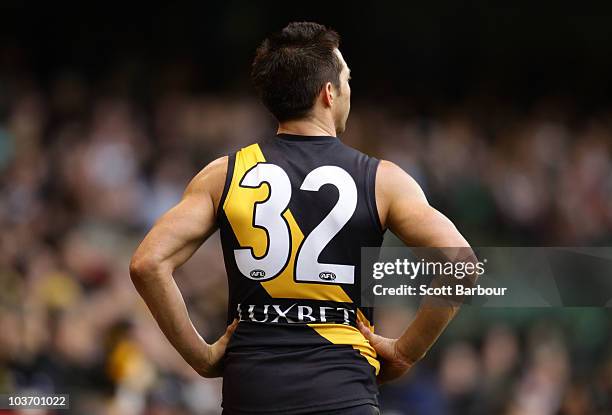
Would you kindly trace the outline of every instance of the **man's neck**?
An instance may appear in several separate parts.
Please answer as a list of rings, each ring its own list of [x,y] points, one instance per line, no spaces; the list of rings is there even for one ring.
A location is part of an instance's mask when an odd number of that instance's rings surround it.
[[[320,121],[315,119],[310,119],[306,120],[299,120],[287,121],[280,123],[276,134],[288,134],[308,136],[336,136],[336,131],[335,126]]]

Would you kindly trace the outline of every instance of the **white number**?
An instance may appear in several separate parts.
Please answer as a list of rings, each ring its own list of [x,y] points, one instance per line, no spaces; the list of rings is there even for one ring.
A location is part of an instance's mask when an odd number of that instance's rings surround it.
[[[241,187],[257,188],[263,183],[268,183],[270,193],[268,199],[255,203],[253,225],[266,231],[268,239],[267,249],[263,257],[255,257],[252,248],[241,248],[234,251],[237,265],[242,274],[254,280],[267,280],[275,277],[284,269],[288,262],[291,249],[291,239],[289,227],[282,216],[289,203],[292,191],[290,181],[285,171],[277,165],[266,163],[260,163],[246,173],[240,184]],[[319,263],[318,259],[322,251],[351,218],[357,206],[357,190],[354,180],[344,169],[336,166],[322,166],[310,172],[299,189],[307,191],[318,191],[324,184],[332,184],[338,189],[339,195],[338,201],[329,213],[304,240],[296,256],[296,281],[341,284],[354,284],[354,266],[348,265]]]
[[[282,215],[289,203],[291,195],[291,185],[287,174],[278,165],[260,163],[247,172],[241,181],[240,187],[256,188],[267,182],[269,188],[269,195],[267,199],[255,204],[254,211],[253,225],[266,231],[268,238],[267,248],[263,256],[259,258],[255,257],[252,248],[241,248],[234,251],[238,269],[249,278],[259,280],[266,280],[277,276],[287,264],[290,253],[290,235],[288,226]],[[274,255],[269,255],[270,251]]]
[[[357,190],[354,180],[344,169],[334,166],[323,166],[314,170],[307,175],[300,189],[308,191],[318,191],[324,184],[332,184],[339,190],[339,198],[336,204],[328,214],[303,242],[297,255],[296,276],[296,281],[319,282],[326,281],[341,284],[354,284],[354,265],[328,264],[319,263],[318,258],[325,247],[331,240],[349,221],[357,206]]]

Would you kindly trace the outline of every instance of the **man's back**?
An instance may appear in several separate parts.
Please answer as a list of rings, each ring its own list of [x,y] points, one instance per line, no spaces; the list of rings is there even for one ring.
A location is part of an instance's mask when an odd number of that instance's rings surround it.
[[[232,411],[258,411],[264,413],[312,410],[322,411],[375,402],[376,388],[375,376],[379,368],[375,352],[356,327],[356,320],[372,325],[371,310],[360,308],[360,247],[381,245],[383,232],[377,212],[374,186],[378,161],[345,145],[335,137],[279,134],[247,147],[229,156],[226,183],[217,213],[230,289],[228,321],[238,318],[240,322],[230,341],[225,359],[223,407]]]

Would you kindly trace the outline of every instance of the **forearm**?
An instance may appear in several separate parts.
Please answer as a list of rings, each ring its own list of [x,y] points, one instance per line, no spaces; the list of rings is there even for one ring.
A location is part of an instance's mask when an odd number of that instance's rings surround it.
[[[398,352],[410,363],[414,363],[422,358],[432,346],[458,312],[465,298],[459,295],[449,294],[450,295],[425,296],[418,310],[414,320],[398,340],[397,345]],[[473,264],[472,270],[476,270],[477,258],[470,247],[460,247],[462,248],[426,249],[432,261],[453,262],[457,264],[468,264]],[[476,271],[464,272],[461,278],[454,275],[448,276],[436,276],[431,282],[430,286],[436,288],[451,288],[450,292],[457,292],[456,286],[473,287],[477,278]]]
[[[406,362],[412,364],[422,359],[454,317],[458,311],[459,307],[451,306],[443,307],[438,304],[428,304],[426,301],[418,310],[415,318],[399,339],[397,341],[397,351]]]
[[[208,346],[196,330],[188,314],[184,300],[172,276],[171,271],[152,268],[136,268],[132,267],[131,272],[132,280],[139,293],[144,300],[163,333],[174,347],[190,366],[199,372],[207,362],[205,358]]]

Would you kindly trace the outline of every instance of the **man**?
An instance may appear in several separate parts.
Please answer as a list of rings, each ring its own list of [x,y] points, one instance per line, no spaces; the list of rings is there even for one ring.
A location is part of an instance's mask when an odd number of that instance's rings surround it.
[[[360,247],[381,245],[386,228],[400,237],[408,246],[467,247],[467,243],[449,220],[430,206],[417,183],[393,163],[376,160],[345,145],[336,137],[344,131],[350,107],[350,71],[338,48],[340,40],[335,32],[315,23],[293,23],[263,42],[257,51],[251,75],[263,102],[279,122],[277,134],[210,163],[190,182],[180,203],[162,216],[137,249],[130,266],[132,279],[167,338],[190,365],[204,377],[224,376],[223,405],[225,414],[304,414],[309,413],[358,414],[378,414],[377,384],[399,377],[426,353],[456,312],[456,307],[421,307],[412,323],[398,340],[374,335],[371,310],[359,306]],[[194,328],[172,275],[216,229],[220,228],[229,285],[228,329],[212,346],[206,343]]]

